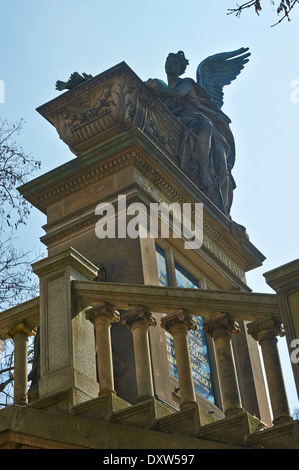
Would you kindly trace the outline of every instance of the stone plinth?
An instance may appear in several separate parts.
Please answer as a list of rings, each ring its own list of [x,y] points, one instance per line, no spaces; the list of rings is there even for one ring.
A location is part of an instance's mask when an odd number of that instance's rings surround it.
[[[72,300],[71,285],[71,280],[90,280],[97,276],[97,268],[73,249],[71,248],[59,254],[42,260],[33,265],[33,269],[40,279],[40,368],[39,397],[42,401],[56,394],[69,394],[66,400],[67,406],[73,405],[97,396],[98,392],[98,386],[96,379],[94,330],[92,325],[86,321],[84,313],[80,308],[80,304],[75,305]]]

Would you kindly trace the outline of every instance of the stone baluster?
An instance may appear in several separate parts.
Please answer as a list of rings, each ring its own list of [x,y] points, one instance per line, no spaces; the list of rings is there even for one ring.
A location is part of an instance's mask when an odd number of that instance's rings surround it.
[[[122,322],[124,324],[131,330],[133,337],[137,386],[138,402],[154,396],[152,373],[148,333],[150,326],[156,326],[156,320],[146,308],[141,306],[130,310],[125,316]]]
[[[9,330],[9,336],[13,339],[15,348],[14,355],[14,404],[19,405],[28,405],[28,336],[35,336],[35,330],[29,327],[25,323],[20,323],[14,327]]]
[[[277,336],[284,336],[284,330],[282,324],[274,317],[270,317],[268,318],[263,318],[251,323],[247,326],[249,334],[260,344],[262,352],[268,386],[273,415],[273,425],[292,420],[290,413],[284,382],[277,344]]]
[[[203,330],[214,339],[216,354],[223,404],[223,410],[226,416],[234,415],[243,411],[241,404],[240,394],[238,384],[234,359],[233,355],[231,339],[233,334],[237,334],[240,332],[238,323],[231,319],[229,315],[224,313],[220,313],[203,322]]]
[[[85,313],[87,320],[94,324],[96,335],[96,345],[98,366],[99,386],[100,387],[99,396],[105,395],[111,393],[115,393],[114,387],[113,366],[111,339],[111,334],[110,330],[112,323],[120,321],[120,315],[118,311],[116,311],[114,307],[104,302],[103,304],[98,306],[87,309]]]
[[[195,330],[197,329],[196,323],[191,316],[186,313],[181,309],[169,311],[168,312],[167,316],[163,317],[161,321],[161,325],[166,331],[172,335],[174,342],[175,355],[181,398],[180,409],[184,408],[188,406],[192,406],[196,405],[196,399],[192,375],[189,349],[188,342],[188,332],[190,329]]]

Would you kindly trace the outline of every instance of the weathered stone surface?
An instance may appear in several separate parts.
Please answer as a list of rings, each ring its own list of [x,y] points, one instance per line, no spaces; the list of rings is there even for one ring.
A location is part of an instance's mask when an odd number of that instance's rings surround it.
[[[20,448],[25,447],[47,449],[84,449],[164,449],[236,449],[240,446],[215,443],[211,441],[192,438],[186,436],[163,433],[137,427],[99,421],[58,413],[36,410],[30,408],[13,406],[1,411],[0,432],[0,448]]]
[[[298,355],[292,347],[295,341],[295,347],[298,348],[299,334],[299,259],[293,261],[268,272],[264,274],[266,281],[277,293],[278,301],[281,313],[281,317],[285,330],[290,356],[294,354],[296,360],[292,362],[294,376],[298,397],[299,399],[299,362],[297,361]]]
[[[175,160],[178,153],[179,139],[182,132],[182,127],[178,121],[144,84],[125,62],[122,63],[98,75],[79,87],[72,90],[45,104],[37,109],[57,130],[60,137],[77,156],[81,155],[117,136],[126,132],[134,127],[139,129],[169,156]],[[155,101],[155,107],[151,107]]]

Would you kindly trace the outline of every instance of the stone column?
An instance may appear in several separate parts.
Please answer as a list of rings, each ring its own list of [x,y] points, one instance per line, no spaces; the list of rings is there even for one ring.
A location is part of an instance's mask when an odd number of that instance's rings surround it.
[[[229,315],[224,313],[221,313],[203,322],[203,330],[214,339],[220,383],[223,402],[223,410],[226,416],[236,414],[242,411],[241,401],[232,349],[231,338],[233,334],[237,334],[240,332],[238,323],[231,319]]]
[[[131,330],[133,338],[137,385],[138,401],[143,401],[143,400],[154,396],[151,361],[149,343],[149,334],[148,334],[150,326],[156,326],[156,320],[146,308],[141,306],[131,310],[126,314],[122,323],[126,325]]]
[[[268,272],[264,274],[267,284],[276,291],[277,294],[281,319],[285,329],[287,343],[290,355],[298,398],[299,398],[299,313],[299,258],[293,261]]]
[[[181,398],[181,402],[180,407],[181,409],[188,406],[194,406],[196,403],[196,399],[192,375],[189,349],[187,336],[190,329],[196,330],[197,328],[196,324],[190,315],[186,314],[183,310],[178,310],[174,311],[169,311],[167,315],[161,319],[161,325],[166,331],[172,335],[174,342],[175,355]]]
[[[274,317],[263,318],[249,324],[248,325],[248,333],[260,344],[262,351],[266,375],[273,414],[273,425],[292,420],[289,409],[282,371],[280,361],[277,345],[277,336],[284,336],[284,331],[281,323]]]
[[[17,325],[9,330],[9,336],[13,339],[15,348],[14,357],[14,404],[19,405],[28,405],[28,336],[35,336],[35,331],[25,325],[22,323]]]
[[[87,309],[85,313],[86,319],[93,323],[96,333],[96,345],[98,365],[99,387],[100,387],[99,396],[105,395],[108,393],[115,393],[114,387],[113,366],[111,339],[111,331],[110,333],[111,324],[119,321],[120,317],[119,312],[114,309],[114,307],[104,302],[102,305]]]

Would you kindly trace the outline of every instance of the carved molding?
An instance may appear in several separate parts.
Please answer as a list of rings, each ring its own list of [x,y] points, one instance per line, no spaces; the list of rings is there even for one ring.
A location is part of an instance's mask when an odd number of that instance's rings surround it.
[[[69,147],[72,152],[79,156],[96,146],[107,141],[107,137],[111,138],[129,130],[134,127],[139,129],[166,154],[175,161],[177,160],[179,142],[182,131],[182,126],[127,65],[123,63],[89,80],[77,87],[46,104],[38,108],[39,112],[55,127],[60,137]]]
[[[281,322],[274,317],[266,317],[268,318],[263,318],[256,321],[248,324],[247,327],[248,332],[256,341],[260,342],[264,337],[269,335],[274,337],[278,336],[282,337],[286,335],[285,334],[284,328]]]
[[[131,329],[138,325],[140,322],[146,324],[148,327],[157,325],[156,319],[154,318],[152,314],[146,307],[140,306],[135,308],[131,309],[125,314],[123,318],[122,323],[130,329]]]
[[[36,334],[36,328],[32,329],[32,327],[31,327],[25,323],[19,323],[13,327],[9,328],[8,333],[9,336],[13,339],[20,335],[26,337],[35,336]]]
[[[168,333],[173,334],[177,326],[181,327],[180,326],[187,330],[197,330],[196,322],[191,315],[187,314],[183,309],[178,309],[175,311],[169,309],[168,314],[161,319],[161,327],[165,329]]]
[[[170,201],[182,204],[187,202],[183,196],[150,164],[145,160],[144,156],[137,152],[132,151],[108,159],[104,162],[87,169],[79,175],[70,178],[62,184],[59,184],[36,198],[36,205],[48,205],[64,198],[73,193],[83,189],[123,169],[133,166],[139,170],[146,178],[158,187],[160,192],[164,194]],[[236,249],[231,244],[223,231],[221,232],[214,227],[205,217],[204,219],[204,233],[213,241],[239,266],[245,271],[251,270],[251,266],[247,259]],[[96,219],[94,213],[76,223],[72,223],[66,230],[60,230],[56,233],[47,235],[41,239],[46,244],[57,241],[66,235],[95,223]],[[46,231],[72,219],[73,215],[71,214],[60,219],[57,223],[44,226]],[[141,187],[137,189],[142,192],[148,197],[151,196],[145,188]],[[80,212],[84,213],[89,208],[85,208]],[[89,210],[93,211],[91,205]]]
[[[107,303],[102,304],[95,307],[88,308],[85,312],[85,316],[87,320],[88,320],[95,325],[96,325],[98,319],[106,321],[108,323],[115,323],[119,322],[120,318],[120,315],[118,311],[111,305]]]
[[[239,323],[235,321],[229,315],[225,313],[221,313],[221,314],[213,316],[211,319],[203,321],[203,328],[204,332],[213,338],[222,334],[228,333],[231,335],[240,333]]]

